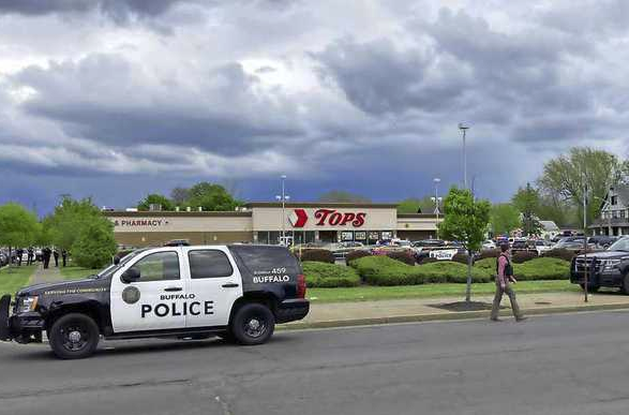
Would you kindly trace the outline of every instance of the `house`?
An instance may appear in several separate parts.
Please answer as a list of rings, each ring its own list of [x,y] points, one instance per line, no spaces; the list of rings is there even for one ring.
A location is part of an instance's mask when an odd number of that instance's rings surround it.
[[[547,240],[553,239],[554,237],[561,233],[560,229],[554,221],[542,220],[538,222],[542,225],[542,229],[540,237]]]
[[[601,216],[595,220],[593,224],[588,227],[596,234],[601,235],[629,235],[629,185],[617,185],[610,188],[602,203],[601,212]]]

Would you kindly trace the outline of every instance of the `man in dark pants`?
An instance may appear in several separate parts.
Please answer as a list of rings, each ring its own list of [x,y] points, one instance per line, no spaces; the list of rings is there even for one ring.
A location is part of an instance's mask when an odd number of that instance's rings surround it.
[[[27,261],[27,265],[32,265],[34,262],[34,249],[32,246],[28,248],[27,253],[28,251]]]
[[[496,291],[490,318],[493,321],[500,321],[498,317],[501,300],[504,293],[508,295],[511,303],[512,311],[517,322],[527,319],[523,316],[516,299],[516,294],[509,284],[517,282],[514,276],[509,255],[509,245],[504,243],[501,247],[501,253],[497,259]]]
[[[67,260],[68,254],[67,250],[63,249],[61,254],[62,256],[62,263],[63,267],[66,267],[67,263]]]
[[[18,266],[21,266],[22,262],[22,256],[24,252],[25,251],[21,248],[17,248],[19,249],[16,249],[16,261]]]
[[[51,250],[49,247],[46,247],[42,249],[43,268],[46,269],[48,269],[52,251]]]
[[[58,267],[59,265],[59,253],[57,248],[54,248],[53,253],[55,263],[55,267]]]

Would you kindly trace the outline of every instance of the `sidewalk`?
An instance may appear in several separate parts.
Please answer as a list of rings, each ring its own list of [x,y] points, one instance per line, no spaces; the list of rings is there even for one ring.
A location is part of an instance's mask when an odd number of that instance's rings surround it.
[[[31,284],[47,283],[54,282],[58,282],[64,280],[60,272],[59,268],[54,267],[54,261],[51,260],[52,264],[48,269],[44,269],[42,264],[39,264],[37,269],[31,278],[30,283]]]
[[[487,303],[488,310],[474,311],[449,311],[435,306],[465,301],[460,297],[393,300],[344,303],[311,304],[311,310],[308,316],[303,320],[285,325],[285,329],[321,328],[394,323],[441,320],[451,320],[477,318],[488,318],[493,296],[472,296],[472,301]],[[566,293],[547,293],[518,295],[519,305],[526,315],[602,310],[629,309],[629,297],[615,292],[606,292],[590,295],[588,303],[584,303],[584,295],[580,293],[564,292]],[[502,302],[502,309],[500,315],[504,318],[512,317],[509,301],[505,295]]]

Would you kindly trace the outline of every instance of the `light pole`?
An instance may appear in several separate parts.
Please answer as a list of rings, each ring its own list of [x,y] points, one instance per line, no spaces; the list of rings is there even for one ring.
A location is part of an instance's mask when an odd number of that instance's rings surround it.
[[[436,225],[436,239],[440,239],[437,237],[439,237],[438,233],[439,231],[438,227],[439,223],[439,205],[442,199],[438,195],[438,187],[441,180],[440,178],[434,178],[433,180],[435,187],[435,196],[430,199],[435,203]]]
[[[458,127],[462,132],[463,142],[463,159],[464,181],[464,189],[466,190],[468,189],[467,174],[467,165],[466,144],[466,132],[470,127],[463,124],[464,123],[460,123],[459,122]]]
[[[281,227],[281,235],[280,242],[282,245],[286,245],[285,224],[286,220],[285,209],[285,202],[291,198],[286,194],[285,189],[285,181],[287,177],[286,175],[281,175],[281,195],[276,196],[277,200],[281,201],[282,212]]]

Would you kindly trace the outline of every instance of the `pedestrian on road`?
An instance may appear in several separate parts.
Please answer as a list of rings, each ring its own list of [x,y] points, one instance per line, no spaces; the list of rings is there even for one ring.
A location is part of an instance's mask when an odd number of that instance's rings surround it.
[[[48,269],[52,251],[51,250],[49,247],[46,247],[42,249],[43,268],[46,269]]]
[[[53,254],[55,263],[55,267],[58,267],[59,265],[59,253],[57,248],[55,247],[53,251]]]
[[[66,268],[67,262],[68,253],[66,249],[63,249],[61,254],[62,256],[62,266]]]
[[[27,251],[28,255],[27,256],[27,265],[32,265],[34,261],[34,248],[31,246],[30,246]]]
[[[501,302],[503,294],[506,293],[510,300],[513,313],[516,321],[522,321],[526,319],[522,313],[517,302],[515,293],[509,284],[517,282],[513,274],[513,270],[509,253],[509,244],[506,243],[501,245],[501,253],[497,259],[496,270],[496,291],[490,318],[493,321],[500,321],[498,317]]]

